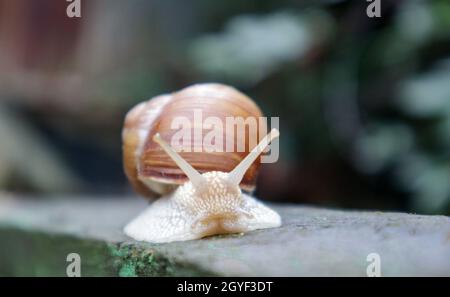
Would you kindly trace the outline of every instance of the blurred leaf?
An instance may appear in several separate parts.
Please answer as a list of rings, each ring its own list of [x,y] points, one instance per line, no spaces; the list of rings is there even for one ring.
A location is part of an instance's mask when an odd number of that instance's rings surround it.
[[[395,172],[395,177],[398,185],[407,191],[412,193],[412,206],[415,211],[434,213],[438,212],[449,204],[450,200],[450,168],[448,163],[443,160],[434,160],[424,152],[419,153],[415,152],[402,155],[398,163]]]
[[[403,124],[379,124],[366,130],[357,141],[356,146],[355,165],[364,172],[371,173],[376,173],[392,163],[395,159],[411,149],[414,143],[414,138],[412,132],[409,127]]]
[[[442,164],[440,165],[435,165],[420,174],[415,182],[416,184],[417,190],[414,195],[413,206],[415,209],[432,213],[438,212],[449,204],[450,198],[450,169],[448,164]]]
[[[430,6],[426,2],[422,1],[417,1],[414,0],[410,1],[406,1],[404,5],[402,5],[400,10],[396,18],[396,28],[398,31],[398,33],[402,38],[415,43],[422,43],[426,42],[432,33],[434,25],[433,16]]]
[[[429,72],[405,81],[400,88],[399,98],[397,103],[402,110],[408,114],[419,117],[442,116],[450,115],[450,61],[447,61],[439,67]]]
[[[440,0],[438,1],[429,2],[432,12],[433,16],[434,30],[434,35],[440,38],[449,38],[450,18],[450,3],[446,0]]]
[[[191,58],[196,68],[206,75],[247,83],[254,83],[264,78],[285,63],[295,60],[304,55],[313,44],[314,37],[308,17],[295,15],[289,12],[279,12],[264,16],[247,15],[235,17],[227,24],[224,32],[205,36],[194,41],[191,47]],[[324,22],[321,27],[326,29],[326,17]]]

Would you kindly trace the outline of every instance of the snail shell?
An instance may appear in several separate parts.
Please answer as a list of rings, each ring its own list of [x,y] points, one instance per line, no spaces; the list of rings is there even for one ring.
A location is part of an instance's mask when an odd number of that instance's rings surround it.
[[[147,198],[153,199],[170,192],[188,180],[186,176],[168,155],[151,138],[158,133],[169,143],[171,138],[178,130],[171,128],[172,120],[178,116],[183,116],[193,121],[194,111],[200,109],[204,118],[211,116],[217,117],[225,123],[225,117],[253,117],[258,118],[263,116],[261,110],[250,98],[233,88],[225,85],[214,83],[207,83],[190,86],[171,94],[157,96],[132,108],[126,116],[122,135],[123,141],[123,157],[125,173],[136,191]],[[251,150],[248,146],[250,137],[257,139],[262,136],[248,134],[256,132],[248,129],[250,133],[245,133],[245,152],[196,152],[196,148],[201,147],[201,143],[196,143],[192,136],[191,152],[180,152],[181,157],[201,173],[212,171],[229,172],[239,164]],[[257,173],[260,164],[259,159],[250,166],[239,187],[248,193],[255,189]],[[238,141],[239,134],[234,132],[234,144]],[[266,126],[262,131],[260,125],[258,128],[265,136]],[[230,141],[225,136],[223,140]]]

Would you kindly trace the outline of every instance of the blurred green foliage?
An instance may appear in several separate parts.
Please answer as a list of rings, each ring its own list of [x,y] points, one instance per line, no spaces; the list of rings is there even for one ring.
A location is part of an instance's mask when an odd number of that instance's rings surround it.
[[[450,4],[447,0],[411,1],[382,0],[382,18],[366,17],[366,1],[205,1],[107,1],[97,0],[87,7],[82,23],[86,36],[79,39],[83,67],[75,67],[85,81],[77,89],[79,97],[71,101],[78,108],[68,111],[74,120],[53,119],[51,123],[41,119],[49,116],[46,111],[38,116],[57,143],[82,143],[90,148],[99,147],[92,155],[104,157],[96,166],[96,174],[86,174],[94,168],[84,154],[71,163],[85,164],[76,170],[94,189],[100,182],[110,189],[112,184],[127,187],[120,166],[110,160],[120,160],[120,132],[123,116],[133,104],[164,92],[170,92],[195,82],[214,81],[231,84],[253,97],[268,116],[280,116],[281,128],[281,160],[261,174],[258,196],[262,198],[352,207],[396,209],[430,213],[450,213]],[[116,172],[121,180],[103,178],[109,172]],[[70,159],[76,146],[69,146],[65,155]],[[66,135],[78,135],[77,141]],[[107,150],[112,158],[104,158]]]
[[[205,76],[215,79],[224,80],[234,83],[253,85],[259,82],[288,63],[302,58],[315,42],[314,37],[323,37],[324,30],[329,26],[328,21],[323,12],[316,11],[315,14],[310,11],[300,16],[290,12],[275,12],[266,16],[252,15],[245,15],[234,17],[227,22],[223,32],[202,36],[192,42],[191,51],[192,66]],[[316,33],[312,22],[320,23],[322,32]]]

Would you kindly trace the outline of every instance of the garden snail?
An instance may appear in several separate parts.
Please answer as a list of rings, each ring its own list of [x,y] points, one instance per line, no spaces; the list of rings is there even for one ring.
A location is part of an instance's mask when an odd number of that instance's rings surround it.
[[[252,191],[255,187],[256,177],[259,165],[258,157],[271,141],[279,136],[278,130],[274,129],[252,148],[241,152],[219,152],[202,150],[201,144],[195,139],[188,138],[193,151],[178,151],[168,143],[174,137],[177,130],[172,128],[177,117],[192,119],[194,113],[199,110],[204,114],[225,121],[227,117],[262,117],[261,111],[251,99],[233,88],[222,84],[209,83],[193,85],[174,93],[155,97],[132,108],[126,116],[122,135],[125,173],[136,191],[146,197],[156,200],[136,218],[124,227],[124,232],[133,239],[157,243],[197,239],[211,235],[229,233],[240,233],[258,229],[277,227],[281,225],[281,219],[279,215],[256,199],[241,191]],[[233,140],[239,137],[259,137],[255,135],[243,135],[232,131]]]

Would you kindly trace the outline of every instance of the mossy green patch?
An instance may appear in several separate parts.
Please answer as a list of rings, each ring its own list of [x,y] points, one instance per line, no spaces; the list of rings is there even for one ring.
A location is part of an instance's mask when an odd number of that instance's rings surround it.
[[[66,276],[66,270],[68,265],[67,254],[76,253],[80,255],[81,263],[81,276],[121,276],[125,277],[144,276],[198,276],[210,274],[193,266],[177,263],[158,253],[150,247],[137,243],[112,243],[60,234],[47,233],[10,228],[0,228],[0,237],[2,241],[0,248],[0,276]]]

